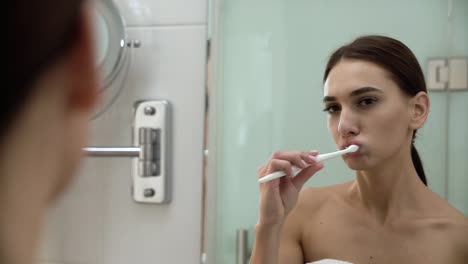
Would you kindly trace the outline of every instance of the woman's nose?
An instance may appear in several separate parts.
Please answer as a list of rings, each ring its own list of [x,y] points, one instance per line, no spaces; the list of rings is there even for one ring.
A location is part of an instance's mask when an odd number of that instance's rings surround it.
[[[359,134],[359,130],[356,117],[352,112],[348,110],[342,109],[340,115],[340,117],[338,125],[338,131],[342,137],[346,138],[351,136],[355,136]]]

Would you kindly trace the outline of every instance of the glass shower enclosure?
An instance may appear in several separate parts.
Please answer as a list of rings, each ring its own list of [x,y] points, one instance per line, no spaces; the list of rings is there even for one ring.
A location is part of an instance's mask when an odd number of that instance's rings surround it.
[[[335,147],[326,127],[326,114],[321,111],[323,93],[322,76],[327,58],[333,50],[359,36],[366,34],[383,34],[399,39],[409,46],[415,53],[427,77],[429,61],[434,58],[468,58],[468,1],[457,0],[372,1],[368,0],[348,1],[330,0],[310,1],[260,0],[256,1],[236,0],[213,0],[210,4],[210,33],[212,56],[210,63],[211,75],[209,79],[210,102],[208,147],[209,151],[206,191],[206,208],[205,249],[208,263],[245,263],[253,240],[253,230],[257,220],[258,198],[257,168],[266,161],[275,150],[286,149],[333,151]],[[468,90],[453,90],[429,91],[431,106],[429,117],[415,142],[424,164],[430,188],[464,213],[468,215]],[[314,176],[306,185],[321,186],[333,184],[353,179],[353,174],[340,159],[327,161],[326,169]]]

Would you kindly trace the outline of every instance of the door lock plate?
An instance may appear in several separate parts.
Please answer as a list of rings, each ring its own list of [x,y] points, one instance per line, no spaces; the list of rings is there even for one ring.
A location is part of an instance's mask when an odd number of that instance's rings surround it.
[[[168,124],[167,119],[168,117],[169,105],[167,101],[143,101],[135,105],[133,127],[133,146],[140,146],[140,156],[132,159],[132,194],[134,201],[145,203],[166,203],[170,201],[170,187],[168,167]]]

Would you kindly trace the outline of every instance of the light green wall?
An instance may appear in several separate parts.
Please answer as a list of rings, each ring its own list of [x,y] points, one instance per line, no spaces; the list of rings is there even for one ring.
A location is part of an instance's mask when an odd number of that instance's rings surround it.
[[[453,0],[453,16],[450,22],[447,18],[448,10],[448,0],[414,0],[374,1],[357,0],[353,1],[325,0],[308,1],[264,0],[224,0],[222,31],[224,35],[221,50],[223,65],[221,91],[219,100],[223,114],[219,116],[217,132],[221,140],[218,159],[218,200],[216,234],[217,263],[229,264],[235,262],[236,229],[247,228],[253,241],[252,231],[257,219],[258,201],[258,189],[256,170],[276,149],[317,149],[325,152],[336,149],[326,128],[326,115],[322,111],[322,76],[327,57],[336,48],[362,34],[385,34],[401,40],[414,51],[425,70],[427,58],[445,56],[468,56],[468,0]],[[449,201],[467,215],[468,209],[468,91],[453,93],[430,93],[432,105],[430,116],[424,128],[420,130],[417,146],[423,159],[431,188],[443,197],[447,188]],[[351,179],[352,175],[340,159],[327,161],[326,168],[311,179],[308,185],[328,185]],[[447,130],[449,144],[446,148]],[[449,176],[446,184],[446,171]],[[450,118],[446,119],[448,109]]]

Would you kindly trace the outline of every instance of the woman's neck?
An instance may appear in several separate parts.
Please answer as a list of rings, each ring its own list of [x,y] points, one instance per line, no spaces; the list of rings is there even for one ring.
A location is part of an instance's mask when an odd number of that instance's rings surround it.
[[[61,160],[59,146],[62,130],[58,127],[56,105],[47,100],[32,96],[28,102],[16,118],[14,123],[0,143],[0,263],[13,263],[17,264],[32,263],[36,253],[36,247],[45,211],[52,197],[51,195],[56,188]]]
[[[421,208],[423,201],[422,196],[427,190],[423,183],[419,178],[412,162],[410,154],[405,152],[398,155],[384,162],[379,166],[370,170],[356,171],[356,179],[351,188],[351,193],[353,197],[360,201],[366,210],[375,215],[380,223],[384,223],[402,215],[410,209],[410,212],[415,212],[415,209]]]
[[[42,224],[43,213],[46,207],[49,199],[46,185],[49,183],[40,181],[46,178],[42,174],[46,172],[41,170],[41,166],[33,162],[29,163],[28,155],[19,161],[13,158],[17,154],[8,147],[9,153],[2,153],[0,161],[0,255],[0,263],[13,263],[17,264],[32,263],[34,257],[36,244],[39,236],[39,232]],[[17,147],[17,144],[7,144],[11,147]]]
[[[33,263],[33,259],[35,254],[35,250],[42,222],[43,215],[42,214],[46,206],[45,199],[40,198],[35,194],[33,183],[26,184],[9,176],[10,182],[2,181],[0,187],[1,199],[0,210],[0,263],[6,263],[25,264]],[[14,175],[18,178],[24,177],[18,173]]]

